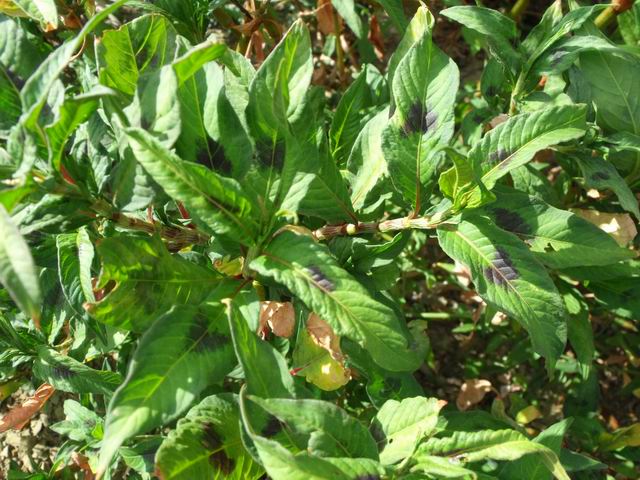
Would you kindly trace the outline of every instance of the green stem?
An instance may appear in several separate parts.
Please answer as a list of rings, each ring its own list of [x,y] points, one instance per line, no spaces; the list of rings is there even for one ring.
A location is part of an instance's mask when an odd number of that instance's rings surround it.
[[[527,8],[529,4],[529,0],[517,0],[510,12],[510,16],[517,22],[519,22],[524,12]]]
[[[445,220],[450,213],[449,210],[435,214],[430,217],[420,217],[414,218],[410,216],[387,220],[380,222],[360,222],[356,224],[347,223],[339,225],[327,225],[318,229],[313,232],[314,237],[318,240],[327,240],[337,236],[353,236],[362,234],[366,234],[414,229],[422,230],[435,228]]]
[[[602,30],[608,26],[615,17],[617,13],[615,8],[613,6],[609,6],[598,15],[594,22],[597,27]]]

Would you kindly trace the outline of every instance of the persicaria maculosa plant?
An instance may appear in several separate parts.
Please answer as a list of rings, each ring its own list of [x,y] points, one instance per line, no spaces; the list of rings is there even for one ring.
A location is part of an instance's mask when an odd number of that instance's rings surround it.
[[[48,427],[61,438],[53,465],[24,478],[297,479],[541,479],[640,478],[640,426],[635,413],[607,422],[597,391],[619,372],[624,398],[640,398],[639,362],[640,272],[635,239],[640,179],[640,6],[631,2],[591,5],[554,1],[529,24],[522,20],[530,2],[519,0],[510,12],[449,2],[433,13],[419,2],[381,1],[156,1],[0,0],[0,269],[0,400],[22,391],[29,398],[3,412],[0,432],[21,428],[54,398],[64,398],[64,418]],[[445,25],[468,53],[455,61],[445,51]],[[624,372],[605,370],[615,352]],[[464,68],[471,57],[483,67],[479,74]]]

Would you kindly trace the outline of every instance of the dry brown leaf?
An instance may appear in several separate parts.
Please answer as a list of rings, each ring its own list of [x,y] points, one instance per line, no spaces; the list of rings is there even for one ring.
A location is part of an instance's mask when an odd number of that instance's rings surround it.
[[[492,385],[490,381],[482,379],[472,379],[464,381],[456,400],[456,404],[459,410],[465,410],[481,402],[485,395],[492,390]]]
[[[315,313],[311,313],[307,320],[306,326],[311,338],[315,344],[327,350],[334,359],[340,362],[343,361],[344,357],[341,351],[339,337],[334,332],[330,326]]]
[[[95,475],[92,470],[89,461],[88,457],[78,452],[72,452],[71,457],[72,463],[80,470],[84,473],[84,480],[95,480]]]
[[[571,209],[574,213],[594,224],[604,231],[612,235],[619,245],[624,247],[628,245],[630,241],[634,239],[638,232],[635,223],[629,214],[625,213],[610,213],[600,212],[596,210],[578,209]]]
[[[259,333],[266,332],[267,327],[277,336],[287,338],[292,336],[295,325],[295,311],[291,302],[263,301],[260,306]]]
[[[316,10],[316,16],[318,24],[318,29],[325,35],[336,33],[335,30],[336,23],[335,22],[335,16],[333,8],[331,4],[331,0],[318,0],[317,4],[318,6]]]
[[[22,405],[14,407],[0,420],[0,434],[10,429],[20,430],[25,426],[36,413],[40,410],[55,391],[52,385],[45,383],[40,386],[35,392],[33,396],[26,400]]]

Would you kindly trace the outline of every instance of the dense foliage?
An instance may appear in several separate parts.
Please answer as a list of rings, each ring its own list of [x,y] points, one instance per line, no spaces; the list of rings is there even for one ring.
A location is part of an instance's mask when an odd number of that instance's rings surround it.
[[[26,402],[5,409],[0,431],[21,427],[55,395],[63,395],[65,418],[50,427],[61,438],[54,464],[26,475],[16,463],[7,478],[63,478],[260,479],[551,479],[640,478],[639,365],[640,272],[636,236],[640,179],[640,4],[584,5],[559,0],[531,13],[523,0],[510,11],[449,1],[431,8],[409,1],[298,0],[293,2],[202,0],[176,0],[96,2],[89,0],[0,0],[0,308],[0,398],[37,389]]]

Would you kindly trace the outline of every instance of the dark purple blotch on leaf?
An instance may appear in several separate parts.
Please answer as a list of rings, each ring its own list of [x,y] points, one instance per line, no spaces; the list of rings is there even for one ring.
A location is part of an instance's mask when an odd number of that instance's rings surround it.
[[[233,460],[227,456],[223,448],[223,442],[221,438],[215,430],[215,426],[210,422],[205,422],[202,427],[201,445],[207,450],[211,452],[208,458],[210,464],[219,471],[225,474],[229,474],[233,471],[235,464]]]
[[[64,380],[68,380],[75,376],[75,372],[74,372],[68,367],[64,365],[59,365],[61,366],[57,366],[53,367],[53,376],[56,377],[60,378]]]
[[[606,172],[602,171],[597,171],[599,172],[596,172],[591,175],[591,179],[595,181],[605,181],[610,179],[610,175]]]
[[[277,417],[270,415],[268,420],[265,426],[261,431],[261,435],[268,438],[274,436],[278,433],[283,429],[283,425],[281,421]]]
[[[530,227],[522,216],[517,213],[504,208],[497,207],[492,209],[496,224],[503,229],[515,233],[527,234],[531,231]]]
[[[209,322],[207,318],[202,315],[198,315],[189,330],[188,337],[194,342],[193,351],[199,353],[204,353],[220,349],[224,346],[229,344],[229,338],[226,336],[218,332],[209,330]]]
[[[232,171],[232,165],[226,156],[223,146],[209,137],[206,146],[201,147],[196,156],[196,162],[224,175],[230,175]]]
[[[313,265],[306,268],[313,281],[321,288],[330,292],[335,290],[335,286],[333,282],[327,278],[325,274],[321,271],[319,267]]]
[[[499,149],[496,151],[491,153],[488,158],[491,163],[496,163],[501,162],[508,158],[511,154],[509,152],[503,149]]]
[[[507,252],[499,246],[496,250],[495,256],[492,262],[492,265],[485,268],[483,273],[487,281],[496,285],[503,285],[520,277],[520,275]]]
[[[354,480],[380,480],[381,477],[379,475],[375,474],[362,474],[364,475],[359,475],[354,478]]]
[[[410,108],[404,123],[403,128],[404,131],[407,135],[418,132],[425,133],[435,128],[438,116],[435,111],[427,109],[425,110],[421,102],[415,102]]]
[[[258,162],[262,167],[279,171],[283,168],[285,156],[285,145],[283,141],[279,141],[274,143],[268,143],[261,142],[256,145],[256,158]]]

